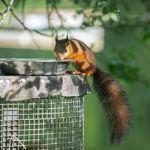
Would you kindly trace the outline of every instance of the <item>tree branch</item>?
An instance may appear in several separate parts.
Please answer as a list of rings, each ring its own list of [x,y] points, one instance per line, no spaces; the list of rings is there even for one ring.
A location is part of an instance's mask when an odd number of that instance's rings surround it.
[[[46,6],[47,16],[48,28],[51,29],[50,18],[53,11],[53,9],[50,4],[50,1],[48,0],[46,0]],[[50,9],[51,9],[51,10],[50,11]]]
[[[22,21],[15,13],[13,10],[14,9],[9,8],[11,9],[9,9],[11,13],[14,17],[21,25],[24,29],[30,32],[34,32],[43,36],[49,37],[53,35],[51,34],[46,34],[37,30],[32,30],[30,29],[26,26],[25,25]],[[8,7],[8,4],[4,1],[6,0],[1,0],[6,7]]]
[[[0,14],[1,15],[0,24],[3,22],[7,14],[11,8],[13,4],[14,0],[10,0],[10,3],[8,4],[6,9],[1,13]],[[5,4],[5,6],[6,6],[6,5]]]

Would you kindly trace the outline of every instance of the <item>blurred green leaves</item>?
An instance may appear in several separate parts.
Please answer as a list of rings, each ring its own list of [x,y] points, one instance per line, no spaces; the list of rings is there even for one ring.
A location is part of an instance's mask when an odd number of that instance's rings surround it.
[[[140,64],[139,57],[137,53],[138,49],[137,51],[136,48],[122,48],[116,47],[111,49],[111,52],[109,57],[105,56],[102,53],[102,58],[103,56],[105,57],[104,64],[106,65],[104,65],[108,70],[114,77],[125,81],[130,84],[135,83],[139,83],[145,87],[148,88],[150,87],[150,82],[149,73],[148,75],[145,71],[145,67],[147,68],[147,66],[142,66],[144,65],[142,64]],[[147,58],[144,59],[142,55],[141,54],[141,61],[143,58],[143,62],[147,61]],[[138,61],[137,58],[137,56],[138,57]],[[147,72],[149,72],[148,69]],[[143,53],[145,53],[144,51]]]
[[[108,64],[108,68],[114,76],[118,77],[119,78],[125,79],[125,80],[130,82],[134,82],[140,79],[140,69],[138,65],[136,65],[135,61],[134,63],[136,55],[135,54],[135,50],[133,49],[124,50],[116,48],[114,50],[113,48],[114,57],[113,55],[111,59],[109,59]]]

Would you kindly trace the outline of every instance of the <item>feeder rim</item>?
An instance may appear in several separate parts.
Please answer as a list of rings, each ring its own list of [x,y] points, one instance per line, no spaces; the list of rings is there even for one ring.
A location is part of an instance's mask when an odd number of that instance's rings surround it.
[[[18,61],[16,62],[20,61],[24,61],[24,62],[28,61],[35,62],[33,61],[40,62],[74,62],[74,61],[70,59],[71,60],[67,59],[69,60],[58,60],[50,58],[51,59],[45,58],[0,58],[0,61],[16,61],[14,62]]]

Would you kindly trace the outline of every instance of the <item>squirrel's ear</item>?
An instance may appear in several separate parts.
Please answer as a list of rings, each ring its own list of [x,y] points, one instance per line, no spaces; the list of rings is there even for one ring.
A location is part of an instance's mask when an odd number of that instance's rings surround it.
[[[65,40],[67,43],[68,39],[68,33]]]
[[[58,40],[58,35],[56,34],[55,39],[56,43]]]

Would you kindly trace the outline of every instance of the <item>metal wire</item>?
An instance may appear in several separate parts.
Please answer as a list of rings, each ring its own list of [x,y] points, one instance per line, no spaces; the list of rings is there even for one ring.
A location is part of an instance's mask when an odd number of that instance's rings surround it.
[[[26,150],[24,149],[31,150],[83,150],[83,131],[84,115],[83,111],[84,103],[83,97],[79,96],[80,97],[68,97],[70,98],[62,97],[53,97],[45,99],[33,99],[28,101],[14,102],[8,102],[4,100],[0,100],[0,149],[3,150]]]

